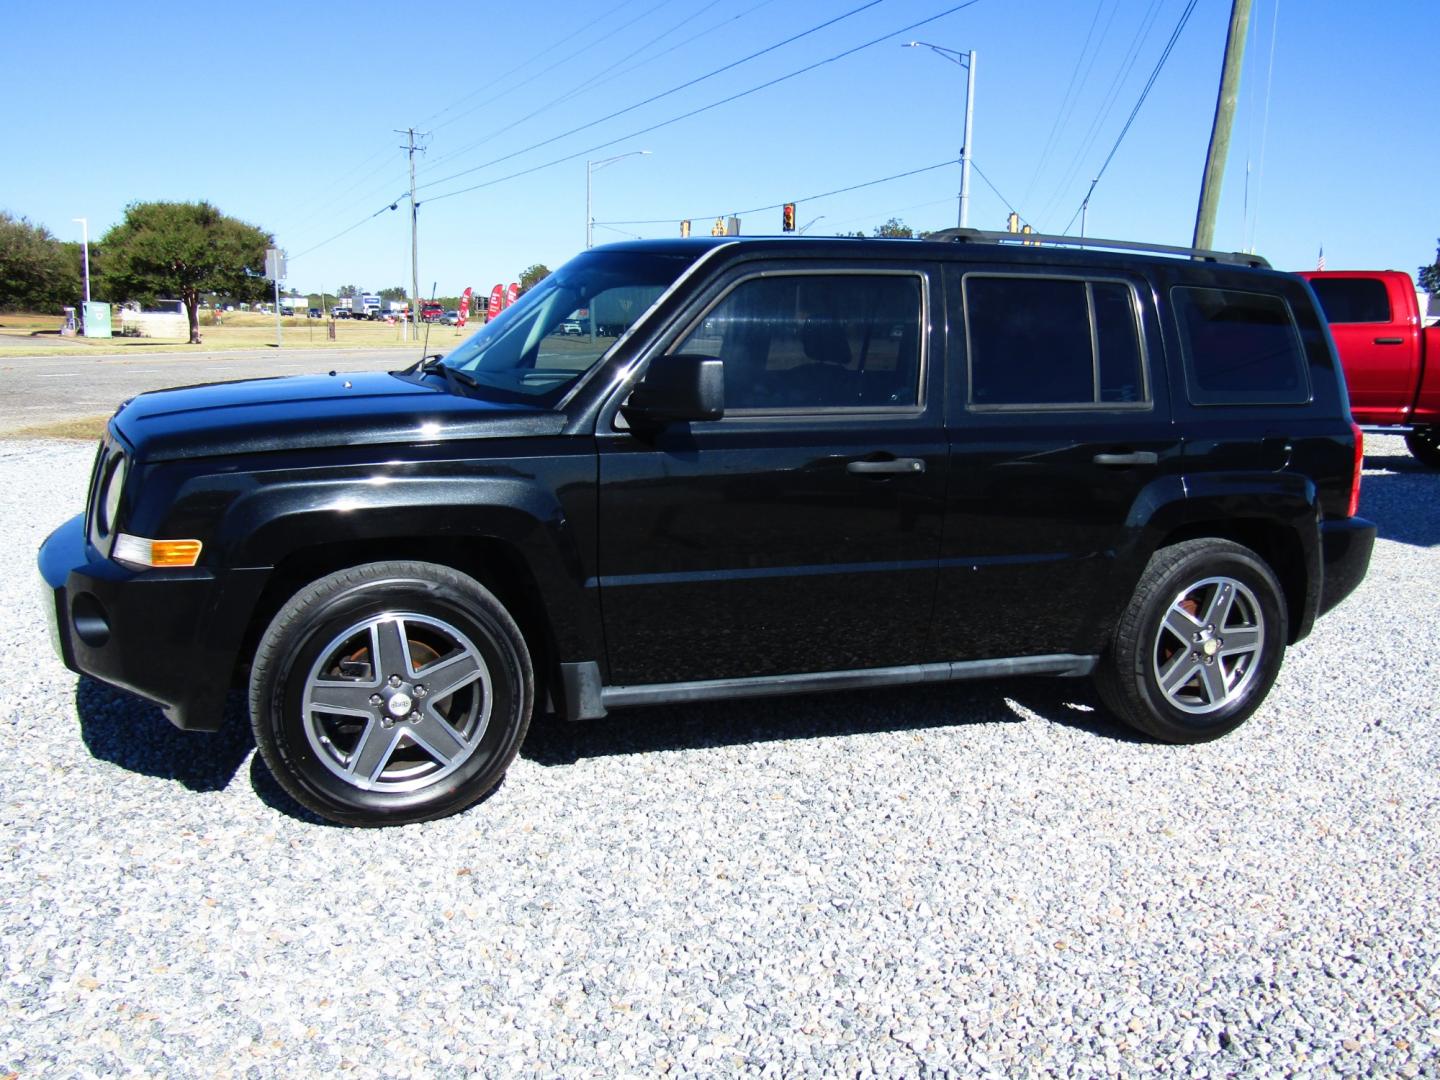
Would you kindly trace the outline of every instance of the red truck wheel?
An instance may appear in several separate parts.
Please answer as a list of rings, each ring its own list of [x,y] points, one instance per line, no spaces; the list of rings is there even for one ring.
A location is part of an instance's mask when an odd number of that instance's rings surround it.
[[[1413,429],[1406,437],[1407,446],[1415,458],[1429,468],[1440,468],[1440,426],[1421,426]]]

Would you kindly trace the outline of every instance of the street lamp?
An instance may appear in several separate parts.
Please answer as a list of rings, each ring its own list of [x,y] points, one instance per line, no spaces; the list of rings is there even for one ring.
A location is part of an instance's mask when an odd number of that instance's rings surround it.
[[[824,219],[825,215],[819,215],[799,229],[797,235],[803,235],[810,228],[820,220]]]
[[[922,41],[910,41],[901,47],[925,47],[967,70],[966,101],[961,152],[962,177],[959,198],[958,225],[963,228],[968,225],[968,215],[973,109],[976,55],[974,51],[964,52]]]
[[[593,172],[610,164],[632,156],[648,155],[652,152],[648,150],[638,150],[596,161],[586,160],[586,246],[587,250],[593,246],[593,228],[594,224],[592,190],[592,178]]]
[[[72,221],[82,224],[82,254],[84,279],[85,303],[89,303],[91,299],[90,280],[88,260],[88,219],[84,217],[73,218]]]

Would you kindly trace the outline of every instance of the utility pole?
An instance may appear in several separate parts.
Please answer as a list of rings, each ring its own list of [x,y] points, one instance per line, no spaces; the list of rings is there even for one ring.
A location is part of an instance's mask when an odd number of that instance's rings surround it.
[[[1242,70],[1250,17],[1251,0],[1232,0],[1232,9],[1228,31],[1220,85],[1200,195],[1192,247],[1210,250],[1214,245],[1214,230]]]
[[[408,150],[410,181],[409,204],[410,208],[411,228],[412,297],[408,325],[414,325],[418,334],[418,314],[420,310],[420,301],[418,287],[418,207],[416,200],[415,163],[415,154],[417,149],[415,129],[410,128],[403,131],[396,129],[396,133],[408,135],[408,144],[402,148]]]

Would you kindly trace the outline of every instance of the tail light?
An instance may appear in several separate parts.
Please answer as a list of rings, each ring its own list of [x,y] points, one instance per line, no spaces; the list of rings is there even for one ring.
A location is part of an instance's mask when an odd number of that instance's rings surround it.
[[[1350,424],[1354,438],[1354,456],[1352,482],[1349,501],[1347,509],[1347,516],[1352,517],[1357,515],[1359,503],[1364,454],[1364,443],[1363,434],[1359,426],[1352,420]]]

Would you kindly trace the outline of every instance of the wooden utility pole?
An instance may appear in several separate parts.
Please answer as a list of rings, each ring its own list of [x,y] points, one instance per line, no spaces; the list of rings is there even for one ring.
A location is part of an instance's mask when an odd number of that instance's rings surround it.
[[[1251,0],[1233,0],[1220,86],[1202,183],[1192,246],[1203,249],[1213,248],[1214,227],[1217,214],[1235,109],[1238,95],[1251,10]]]

